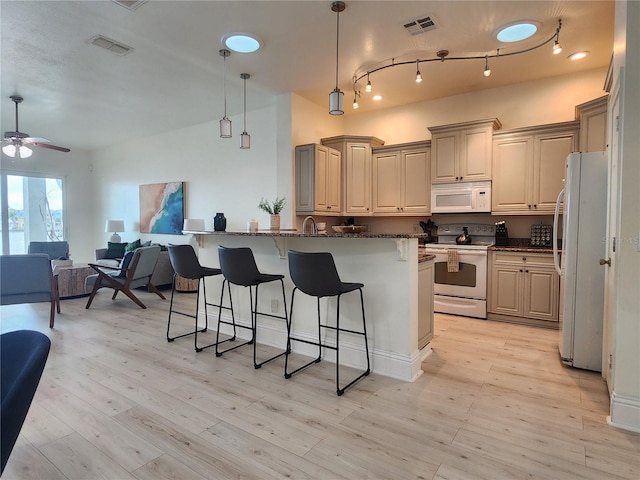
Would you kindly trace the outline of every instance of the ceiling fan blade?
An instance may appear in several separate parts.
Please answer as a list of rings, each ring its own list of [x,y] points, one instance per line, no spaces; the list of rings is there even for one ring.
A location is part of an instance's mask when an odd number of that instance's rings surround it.
[[[47,143],[37,142],[32,142],[31,144],[38,147],[50,149],[63,152],[70,152],[70,148],[62,147],[58,146]]]

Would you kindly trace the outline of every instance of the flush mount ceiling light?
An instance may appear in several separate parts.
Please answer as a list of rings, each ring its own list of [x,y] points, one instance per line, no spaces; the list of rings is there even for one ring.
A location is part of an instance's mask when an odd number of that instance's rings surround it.
[[[403,65],[414,65],[416,69],[415,79],[418,83],[422,76],[419,69],[420,64],[432,62],[459,61],[467,60],[476,62],[484,60],[484,66],[483,75],[488,78],[491,74],[491,70],[489,66],[489,59],[494,59],[513,56],[527,53],[536,50],[554,41],[553,53],[556,54],[561,50],[559,43],[559,35],[562,25],[561,19],[559,19],[557,27],[554,33],[550,36],[536,45],[526,48],[510,51],[506,51],[503,49],[498,49],[493,53],[475,54],[462,54],[455,56],[449,56],[450,52],[444,49],[436,52],[434,57],[397,62],[395,58],[391,58],[391,63],[387,63],[374,69],[370,69],[362,73],[357,72],[353,77],[353,88],[355,92],[359,92],[358,82],[366,77],[366,81],[365,92],[371,92],[371,82],[369,77],[378,71]],[[526,23],[534,28],[530,28],[530,36],[537,31],[537,27],[536,22],[528,21]],[[517,41],[528,37],[522,37],[510,41]],[[506,27],[517,26],[514,22]],[[517,25],[524,25],[524,22],[517,22]],[[336,70],[336,91],[337,89],[337,68]],[[357,102],[354,102],[354,108],[357,108]],[[374,100],[378,100],[382,97],[376,99],[374,96]]]
[[[252,34],[240,32],[226,34],[222,38],[222,42],[224,46],[233,51],[239,53],[253,53],[260,49],[262,45],[262,41],[256,36]]]
[[[232,53],[226,49],[220,49],[219,53],[223,58],[223,85],[224,107],[224,115],[220,122],[220,138],[230,138],[232,135],[232,125],[231,121],[227,116],[226,81],[226,58]]]
[[[522,21],[513,22],[499,27],[497,31],[496,37],[500,42],[507,43],[519,42],[532,36],[538,31],[538,26],[535,22],[527,20],[520,20]]]
[[[344,93],[339,89],[338,84],[339,48],[339,14],[344,10],[346,6],[345,2],[340,1],[332,2],[331,10],[336,13],[337,24],[336,31],[336,73],[335,78],[336,82],[334,90],[330,92],[329,101],[329,113],[332,115],[340,115],[344,114],[343,103],[344,105]]]
[[[573,54],[568,57],[571,60],[579,60],[584,58],[591,52],[585,51],[580,51],[582,52],[577,52]]]

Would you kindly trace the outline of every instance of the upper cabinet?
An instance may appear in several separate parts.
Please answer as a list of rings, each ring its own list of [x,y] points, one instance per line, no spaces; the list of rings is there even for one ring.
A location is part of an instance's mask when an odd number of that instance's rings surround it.
[[[342,214],[347,215],[370,215],[372,210],[371,180],[372,176],[372,147],[384,146],[384,142],[380,138],[364,136],[343,136],[323,138],[320,143],[341,152],[342,158]]]
[[[501,128],[501,123],[497,118],[433,127],[428,127],[432,134],[431,151],[431,183],[451,183],[463,181],[492,180],[492,165],[493,131]]]
[[[607,117],[608,95],[606,95],[579,105],[575,108],[576,118],[580,123],[580,152],[606,151],[608,145],[607,136]]]
[[[308,144],[295,147],[296,167],[295,171],[296,185],[296,213],[304,215],[312,214],[331,215],[340,215],[341,207],[341,152],[325,146],[316,144]]]
[[[562,123],[516,129],[497,133],[494,137],[493,150],[492,213],[509,214],[553,214],[558,194],[562,190],[565,173],[565,161],[568,154],[576,150],[579,127],[579,122],[566,122]]]
[[[373,202],[372,207],[374,215],[430,215],[430,151],[429,142],[418,142],[409,144],[397,145],[377,148],[373,150],[372,165],[373,190],[372,194]]]

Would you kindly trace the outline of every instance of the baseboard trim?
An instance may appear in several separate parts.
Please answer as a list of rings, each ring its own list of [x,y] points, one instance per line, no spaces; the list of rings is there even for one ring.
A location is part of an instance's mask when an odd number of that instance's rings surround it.
[[[610,407],[610,416],[607,417],[607,424],[612,427],[623,430],[629,431],[635,433],[640,433],[640,398],[621,396],[614,392],[611,394]]]
[[[369,340],[370,365],[372,372],[406,382],[414,382],[423,372],[420,365],[431,352],[429,345],[412,355],[403,355],[374,348],[370,337]],[[365,350],[362,336],[347,334],[341,334],[340,364],[358,369],[366,368]],[[286,342],[286,328],[274,325],[258,325],[258,343],[276,348],[283,349]],[[292,342],[292,349],[294,353],[316,358],[318,352],[317,347],[301,342]],[[322,359],[335,364],[335,351],[330,349],[323,349]],[[304,333],[293,331],[291,336],[311,341],[317,341],[315,336]],[[249,339],[251,335],[248,329],[242,328],[237,330],[237,337],[244,339]],[[217,313],[209,316],[209,322],[210,330],[214,331],[217,326]],[[231,335],[232,329],[231,325],[223,324],[221,328],[221,334]],[[250,327],[250,322],[236,318],[236,324]],[[204,317],[203,312],[199,312],[199,325],[204,325]],[[222,319],[229,322],[232,316],[222,313]],[[326,339],[327,344],[332,346],[332,339]]]

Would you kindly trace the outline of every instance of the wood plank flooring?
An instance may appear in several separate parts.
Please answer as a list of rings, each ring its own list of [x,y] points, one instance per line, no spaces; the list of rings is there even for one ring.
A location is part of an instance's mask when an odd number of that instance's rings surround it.
[[[640,479],[640,436],[607,427],[609,398],[600,374],[563,367],[557,352],[558,331],[437,314],[431,355],[423,363],[424,374],[413,384],[374,375],[364,378],[341,397],[335,395],[334,364],[322,362],[286,381],[283,377],[283,359],[278,359],[254,371],[249,346],[217,358],[211,349],[195,354],[190,336],[169,344],[164,337],[169,303],[143,291],[140,295],[149,308],[143,311],[125,297],[112,302],[110,292],[99,292],[90,310],[85,310],[86,298],[64,300],[54,330],[49,330],[47,304],[5,306],[0,309],[1,330],[36,329],[50,336],[53,346],[40,385],[19,439],[4,472],[2,479],[139,479],[407,479],[459,480],[468,479]],[[178,297],[185,310],[194,303],[194,294],[184,293]],[[176,318],[176,328],[191,329],[189,320]],[[260,354],[265,356],[276,351],[260,345]],[[201,341],[212,340],[214,333],[208,332]]]

